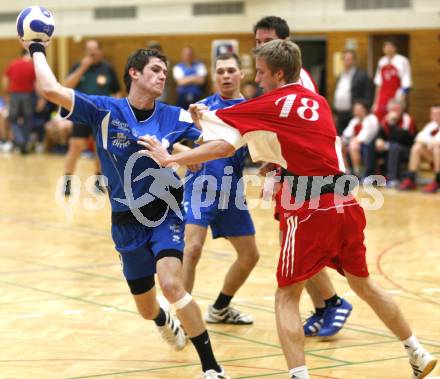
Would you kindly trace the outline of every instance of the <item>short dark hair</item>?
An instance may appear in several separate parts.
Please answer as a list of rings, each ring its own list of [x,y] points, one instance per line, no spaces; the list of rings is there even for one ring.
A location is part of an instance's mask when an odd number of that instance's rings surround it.
[[[285,39],[290,36],[290,29],[285,19],[275,16],[266,16],[261,19],[255,24],[254,29],[254,36],[258,29],[273,29],[279,39]]]
[[[291,41],[278,39],[268,42],[253,50],[256,57],[259,58],[263,58],[271,72],[274,73],[279,70],[283,70],[286,83],[292,83],[298,81],[300,76],[300,72],[302,67],[302,61],[300,47]]]
[[[87,44],[90,42],[95,42],[97,45],[98,49],[102,49],[102,46],[100,41],[94,38],[89,39],[85,40],[83,44],[83,48],[85,49]]]
[[[392,37],[386,37],[383,41],[384,46],[386,44],[392,44],[396,49],[397,47],[397,42],[396,38]]]
[[[369,105],[365,99],[358,98],[353,101],[353,106],[357,104],[361,105],[367,112],[367,113],[370,112],[370,108]]]
[[[167,65],[167,58],[159,51],[155,49],[139,49],[132,53],[127,60],[124,71],[124,78],[123,76],[125,87],[128,94],[130,90],[132,80],[129,72],[130,68],[133,68],[141,72],[142,72],[145,66],[149,64],[150,58],[154,57],[159,59]]]
[[[215,62],[219,61],[220,60],[226,60],[233,59],[236,61],[238,68],[242,69],[241,68],[241,61],[237,54],[233,53],[224,53],[219,55],[218,55],[215,60]]]
[[[357,57],[357,54],[355,50],[351,49],[344,49],[343,53],[344,55],[347,54],[351,54],[354,60],[356,61]]]

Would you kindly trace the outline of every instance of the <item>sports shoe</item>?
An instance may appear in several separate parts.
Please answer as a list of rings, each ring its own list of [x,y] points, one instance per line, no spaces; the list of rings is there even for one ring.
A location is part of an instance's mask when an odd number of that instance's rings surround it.
[[[64,195],[65,197],[69,197],[71,194],[71,179],[67,177],[65,177],[64,188]]]
[[[179,320],[174,316],[167,310],[165,310],[166,316],[166,322],[164,326],[157,327],[159,332],[164,340],[172,346],[177,350],[182,350],[185,346],[187,342],[187,338]]]
[[[319,316],[315,313],[314,313],[308,318],[307,318],[303,326],[305,336],[315,336],[320,330],[323,324],[324,320],[324,315]]]
[[[5,153],[11,153],[13,151],[14,147],[13,143],[10,141],[8,141],[4,143],[3,144],[1,147],[2,152]]]
[[[392,180],[387,180],[386,185],[386,187],[390,189],[394,189],[399,188],[399,181],[395,179],[390,179]]]
[[[222,366],[220,366],[221,370],[222,370],[221,372],[217,372],[214,370],[209,370],[205,372],[202,373],[202,379],[230,379],[230,377],[226,375],[224,370]]]
[[[425,193],[436,193],[440,188],[440,186],[435,180],[433,181],[422,188],[422,192]]]
[[[399,188],[399,189],[403,191],[414,190],[416,189],[416,185],[414,181],[411,179],[407,177],[400,183]]]
[[[344,299],[341,299],[341,304],[337,306],[333,306],[327,307],[324,317],[323,325],[319,331],[316,335],[322,337],[328,337],[332,336],[336,334],[341,330],[351,313],[352,309],[352,305]]]
[[[222,309],[218,310],[211,305],[210,305],[207,312],[205,316],[205,321],[209,323],[237,324],[242,325],[253,324],[253,320],[251,316],[246,314],[242,313],[238,310],[229,306]]]
[[[437,363],[437,359],[427,352],[423,347],[419,347],[418,349],[414,351],[410,359],[410,363],[412,367],[413,371],[413,379],[420,379],[425,378],[428,374],[432,372],[435,367]]]
[[[101,183],[100,176],[97,176],[95,181],[94,184],[94,188],[96,193],[101,194],[105,194],[106,190],[106,187]]]

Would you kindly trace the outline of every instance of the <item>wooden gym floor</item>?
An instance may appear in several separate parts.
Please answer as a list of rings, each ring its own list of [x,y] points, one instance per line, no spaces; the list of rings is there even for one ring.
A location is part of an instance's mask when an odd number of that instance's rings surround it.
[[[120,265],[110,237],[108,199],[104,196],[98,198],[106,204],[102,210],[86,210],[96,199],[84,191],[69,216],[56,202],[56,185],[62,171],[63,158],[54,156],[35,156],[1,155],[0,160],[0,378],[48,379],[53,378],[199,378],[200,371],[195,351],[190,345],[182,352],[175,352],[161,341],[152,323],[142,320],[138,315],[120,270]],[[383,190],[384,204],[380,210],[367,212],[366,240],[370,272],[374,278],[395,297],[412,325],[417,336],[434,355],[440,356],[440,250],[439,195],[406,194],[391,190]],[[232,378],[287,378],[285,362],[276,335],[273,306],[275,285],[275,269],[278,253],[277,226],[269,209],[252,210],[262,259],[245,285],[237,295],[234,304],[255,317],[254,326],[208,326],[216,354]],[[306,352],[311,378],[346,379],[399,379],[411,377],[410,367],[400,343],[388,332],[369,308],[353,295],[342,276],[330,272],[338,292],[354,304],[354,310],[345,328],[332,341],[322,341],[316,338],[306,339]],[[194,294],[204,311],[218,293],[225,273],[235,255],[227,241],[208,239],[199,267]],[[93,171],[93,163],[87,159],[81,159],[77,172],[83,182]],[[310,300],[304,295],[301,312],[305,317],[311,308]],[[257,196],[257,189],[250,188],[251,198]]]

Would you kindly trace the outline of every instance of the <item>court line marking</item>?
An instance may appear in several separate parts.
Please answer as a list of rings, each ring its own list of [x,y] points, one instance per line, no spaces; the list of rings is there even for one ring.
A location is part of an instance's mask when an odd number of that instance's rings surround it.
[[[48,293],[72,300],[77,301],[84,302],[89,304],[96,305],[103,307],[113,308],[122,312],[137,315],[137,312],[118,307],[111,306],[104,304],[92,301],[78,297],[61,294],[54,292],[46,290],[39,289],[34,287],[22,285],[20,284],[7,282],[3,280],[0,280],[0,283],[7,283],[17,287],[24,288],[32,290],[39,292]],[[281,346],[267,343],[229,334],[224,332],[217,331],[210,329],[209,333],[220,335],[230,338],[244,340],[244,341],[260,345],[274,348],[281,349]],[[307,351],[304,353],[308,354],[309,352],[313,353],[313,351]],[[327,357],[328,359],[333,360],[333,357]],[[332,351],[337,349],[336,346]],[[330,348],[326,351],[331,350]]]
[[[385,279],[397,288],[403,291],[403,292],[411,294],[424,301],[424,302],[439,306],[440,306],[440,303],[433,300],[422,295],[417,292],[412,291],[405,287],[401,285],[391,278],[391,276],[386,273],[381,264],[383,258],[391,251],[396,247],[403,245],[407,243],[412,240],[417,239],[428,234],[432,234],[432,232],[426,232],[417,235],[404,238],[393,243],[384,249],[382,251],[376,258],[376,267],[379,272],[383,277]]]
[[[344,329],[369,335],[375,335],[388,338],[394,341],[398,341],[398,339],[387,330],[377,329],[366,327],[363,325],[356,324],[351,322],[344,325]],[[267,308],[263,305],[254,306],[243,302],[239,304],[243,307],[262,311],[274,314],[273,308]],[[425,344],[436,347],[440,347],[440,344],[436,341],[430,340],[426,338],[421,338],[420,341]],[[207,298],[212,299],[207,295],[203,295],[199,292],[195,292],[197,297]],[[301,317],[305,318],[304,313]]]
[[[147,372],[158,371],[166,369],[175,368],[181,368],[185,367],[198,366],[199,363],[195,364],[189,364],[169,366],[158,368],[143,369],[126,371],[115,372],[111,373],[90,375],[86,376],[72,377],[65,378],[68,379],[82,379],[98,377],[102,377],[112,375],[128,375],[141,372]],[[383,362],[408,358],[407,356],[399,356],[397,357],[393,357],[374,360],[353,362],[347,363],[342,363],[333,365],[329,365],[307,369],[311,372],[330,368],[345,367],[366,364]],[[246,379],[260,377],[279,375],[281,374],[286,375],[287,371],[286,369],[284,370],[278,370],[272,373],[267,373],[248,376],[243,376],[233,378],[235,379]],[[232,360],[223,360],[222,363],[235,361],[243,359],[237,358]],[[249,357],[245,359],[257,359],[254,357]],[[433,355],[438,355],[440,352],[434,352]],[[235,365],[229,365],[235,367],[242,367]],[[408,364],[408,370],[410,370],[410,366]],[[228,365],[224,365],[227,367]]]
[[[56,270],[66,271],[71,272],[77,273],[83,275],[105,279],[107,279],[112,281],[123,282],[122,279],[116,277],[86,272],[61,266],[51,265],[41,263],[30,260],[11,257],[0,255],[0,258],[4,258],[21,262],[31,263],[40,266],[52,268]],[[387,334],[383,334],[383,332],[371,331],[366,331],[348,326],[351,324],[345,325],[345,329],[350,330],[357,331],[363,333],[370,334],[374,334],[394,339],[395,337],[391,335]],[[258,308],[252,305],[245,305],[252,309],[262,310],[265,308]],[[198,295],[201,297],[205,296],[205,298],[211,299],[211,297],[206,295]],[[271,310],[264,310],[266,312],[270,313],[274,313],[273,309]]]
[[[348,366],[353,366],[365,364],[376,363],[388,361],[401,359],[408,358],[407,356],[400,356],[398,357],[393,357],[367,361],[362,361],[344,364],[344,363],[337,365],[324,366],[322,367],[308,368],[308,371],[312,372],[315,371],[331,368],[343,367]],[[279,373],[277,372],[273,372],[275,373],[269,374],[271,373],[248,376],[235,377],[234,379],[247,379],[259,377],[268,376],[278,375]],[[439,355],[440,351],[432,353],[432,355]],[[410,366],[408,363],[408,371],[410,371]]]
[[[45,267],[49,267],[53,268],[57,270],[62,270],[70,272],[74,272],[79,274],[106,279],[119,282],[122,282],[122,280],[116,277],[98,274],[80,271],[80,270],[71,269],[67,267],[52,265],[44,264],[36,262],[29,260],[20,259],[15,257],[5,257],[2,255],[0,255],[0,259],[2,257],[8,259],[23,262],[31,263]],[[371,331],[366,331],[359,329],[351,327],[346,324],[345,329],[359,332],[364,333],[371,335],[373,334],[394,339],[395,337],[388,334],[384,334],[383,332]],[[87,303],[96,305],[103,306],[102,304],[88,300],[83,298],[71,297],[66,297],[73,300],[77,300],[87,302]],[[123,312],[127,312],[128,311],[122,308],[104,305],[104,307],[117,309]],[[9,282],[0,280],[0,283],[6,283],[12,285],[18,285],[14,283]],[[44,292],[50,294],[61,295],[54,292]],[[36,289],[32,287],[28,287],[31,289]],[[269,312],[274,313],[274,311],[272,310]],[[234,338],[230,334],[229,337]],[[66,296],[65,294],[60,296]],[[423,342],[423,340],[420,341]]]
[[[90,275],[90,273],[86,273],[80,272],[79,273]],[[421,297],[423,300],[427,301],[427,299],[422,298],[424,297],[419,296],[417,297]],[[88,302],[84,299],[80,299],[81,301],[85,301]],[[118,307],[117,307],[113,307],[111,308],[118,309]],[[120,309],[118,310],[125,311],[127,310]],[[413,294],[417,296],[417,294],[413,293]],[[93,274],[91,275],[96,276],[98,275],[94,275]],[[60,268],[58,269],[62,269],[64,268]],[[92,301],[91,303],[93,304]],[[408,240],[410,240],[409,238]],[[395,284],[394,282],[393,284]],[[411,291],[410,293],[412,293]],[[436,302],[435,304],[437,304]],[[226,333],[225,335],[227,335]]]
[[[100,303],[80,297],[71,296],[50,291],[44,290],[39,289],[34,287],[21,285],[16,283],[0,280],[0,283],[4,283],[22,288],[29,289],[69,299],[71,300],[84,302],[90,304],[95,305],[106,308],[112,308],[120,311],[126,313],[137,314],[137,312],[118,307]],[[345,326],[346,329],[355,331],[370,335],[377,335],[382,337],[386,337],[395,340],[395,337],[388,334],[384,334],[383,332],[379,332],[359,329],[350,327],[351,326]],[[273,347],[282,348],[278,345],[270,344],[264,342],[247,339],[246,341]],[[238,338],[238,336],[228,334],[228,333],[221,332],[209,329],[210,333],[221,334],[230,338]],[[427,342],[422,339],[419,340],[427,345],[436,346]],[[85,274],[93,276],[96,274],[89,273]],[[113,279],[113,277],[108,277],[109,279]],[[65,270],[70,271],[67,267]],[[273,309],[271,312],[274,313]]]

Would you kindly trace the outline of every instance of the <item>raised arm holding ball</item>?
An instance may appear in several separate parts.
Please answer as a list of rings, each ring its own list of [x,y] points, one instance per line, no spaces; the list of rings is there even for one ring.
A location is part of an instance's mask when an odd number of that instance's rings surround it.
[[[128,58],[123,79],[128,93],[128,98],[119,99],[105,96],[90,96],[63,86],[57,81],[46,60],[45,51],[52,34],[44,23],[45,14],[51,14],[46,10],[36,11],[35,19],[29,20],[32,10],[18,20],[17,27],[22,45],[29,50],[33,60],[38,85],[44,98],[62,107],[61,115],[73,121],[92,126],[98,152],[104,174],[108,177],[110,202],[112,207],[112,236],[123,265],[123,272],[140,314],[143,318],[154,321],[164,339],[177,350],[183,349],[186,343],[186,333],[196,349],[201,361],[204,379],[227,379],[223,369],[214,357],[208,333],[203,322],[199,307],[183,286],[181,276],[184,241],[183,234],[184,226],[181,203],[183,192],[179,179],[171,169],[163,169],[153,160],[140,152],[141,148],[137,142],[139,137],[147,135],[160,141],[171,151],[173,144],[184,138],[195,140],[199,138],[200,132],[193,124],[189,113],[179,108],[155,101],[162,94],[167,74],[167,58],[157,50],[139,49]],[[165,298],[173,305],[179,320],[170,313],[168,304],[160,304],[156,298],[155,279],[156,272]],[[37,31],[31,31],[32,24],[39,26]]]

